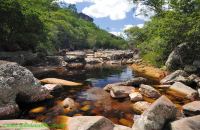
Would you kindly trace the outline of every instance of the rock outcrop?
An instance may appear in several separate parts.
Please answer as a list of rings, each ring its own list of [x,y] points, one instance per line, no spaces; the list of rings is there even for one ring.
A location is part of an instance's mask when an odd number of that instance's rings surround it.
[[[49,93],[46,89],[41,88],[40,82],[37,80],[29,70],[23,67],[18,65],[17,63],[2,61],[0,61],[0,117],[1,119],[6,118],[15,117],[19,110],[17,103],[16,105],[16,100],[19,102],[34,102],[43,100],[51,97]]]
[[[133,126],[133,130],[163,130],[164,124],[171,120],[174,120],[176,117],[177,110],[175,106],[167,97],[163,96],[162,96],[151,105],[149,109],[146,110],[138,120],[136,120]]]

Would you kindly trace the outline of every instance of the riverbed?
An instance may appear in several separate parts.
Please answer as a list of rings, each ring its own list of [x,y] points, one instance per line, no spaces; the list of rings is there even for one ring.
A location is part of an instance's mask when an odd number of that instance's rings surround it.
[[[64,116],[81,116],[79,115],[88,116],[96,116],[98,115],[106,117],[112,121],[116,124],[123,125],[131,127],[134,123],[134,119],[138,117],[137,113],[134,113],[132,107],[132,103],[129,98],[121,99],[113,99],[108,92],[104,91],[103,87],[107,85],[107,84],[125,81],[137,76],[134,72],[130,66],[102,66],[98,67],[88,67],[83,70],[73,70],[77,72],[73,74],[68,74],[64,68],[47,68],[55,71],[49,73],[45,73],[35,76],[40,79],[50,77],[57,78],[79,82],[83,83],[85,85],[78,87],[64,87],[55,91],[52,99],[37,103],[27,104],[19,104],[22,111],[20,117],[22,119],[36,119],[36,120],[48,123],[53,123],[55,118],[59,115],[59,108],[56,108],[59,103],[66,98],[70,98],[74,99],[77,104],[77,109],[69,112],[65,112]],[[184,100],[178,96],[173,96],[168,93],[165,88],[157,88],[161,93],[166,95],[181,109],[180,105],[187,103],[187,100]],[[35,114],[28,112],[34,108],[39,108],[41,107],[45,109],[44,111]],[[145,98],[146,101],[150,102],[154,102],[154,99]],[[150,80],[148,84],[157,85],[157,83]],[[32,71],[36,71],[37,68],[32,68]],[[48,69],[46,68],[38,68],[39,69]]]

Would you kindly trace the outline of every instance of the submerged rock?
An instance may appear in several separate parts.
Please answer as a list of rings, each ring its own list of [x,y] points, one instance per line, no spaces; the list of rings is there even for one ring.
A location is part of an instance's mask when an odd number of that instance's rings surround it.
[[[170,90],[177,92],[181,94],[185,95],[186,98],[193,100],[197,98],[198,96],[198,92],[197,91],[193,89],[188,86],[187,86],[180,82],[177,82],[173,84],[170,88]]]
[[[112,87],[110,91],[110,95],[114,98],[124,98],[128,97],[130,93],[134,92],[135,88],[130,86],[115,86],[117,87]]]
[[[70,81],[60,79],[54,78],[48,78],[40,80],[42,83],[53,84],[57,84],[67,86],[79,86],[83,84],[79,83],[78,83]]]
[[[159,98],[161,95],[159,91],[152,87],[148,85],[141,84],[140,87],[139,92],[140,90],[141,94],[145,95],[146,97],[153,98]]]
[[[104,117],[100,116],[76,116],[78,117],[73,117],[68,119],[67,124],[67,128],[70,130],[112,130],[114,129],[114,125],[111,121]]]
[[[183,106],[183,111],[185,115],[193,116],[196,115],[200,115],[200,101],[195,101],[190,103],[189,103]]]
[[[185,118],[175,121],[174,122],[170,123],[170,130],[200,130],[200,115],[199,115],[197,116],[196,116]]]
[[[60,88],[62,87],[62,85],[56,84],[46,84],[43,86],[41,87],[50,91],[50,92]]]
[[[150,108],[147,109],[138,120],[136,120],[133,126],[133,130],[162,130],[165,124],[166,123],[171,120],[174,120],[176,117],[177,110],[175,105],[165,96],[162,96],[151,105]]]
[[[33,75],[29,70],[23,67],[18,65],[17,63],[7,62],[0,62],[0,110],[0,117],[1,119],[8,118],[16,116],[19,110],[17,103],[16,105],[16,100],[19,102],[34,102],[43,100],[51,97],[51,96],[48,91],[42,88],[40,83]]]
[[[139,101],[137,102],[132,105],[133,111],[139,114],[141,114],[151,106],[151,103],[149,103],[145,101]]]
[[[134,92],[130,94],[129,93],[130,100],[134,102],[141,101],[143,100],[143,98],[142,94],[141,94],[138,92]]]
[[[69,98],[66,98],[66,99],[62,101],[62,105],[66,108],[69,108],[71,110],[75,110],[77,108],[77,104],[76,103],[73,99]]]

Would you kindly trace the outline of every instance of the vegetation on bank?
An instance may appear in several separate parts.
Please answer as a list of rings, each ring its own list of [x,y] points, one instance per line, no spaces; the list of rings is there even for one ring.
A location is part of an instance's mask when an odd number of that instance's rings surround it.
[[[100,48],[110,48],[123,49],[127,47],[127,42],[121,38],[115,36],[110,34],[104,30],[100,29],[93,23],[84,19],[80,18],[73,5],[65,8],[61,8],[57,3],[53,2],[53,0],[1,0],[0,5],[0,41],[0,51],[7,51],[30,50],[36,52],[40,52],[48,54],[55,52],[61,48],[74,49],[82,49],[89,48],[93,49]]]
[[[126,31],[128,38],[129,42],[137,47],[141,50],[143,58],[151,63],[160,67],[164,64],[167,59],[169,55],[173,50],[178,45],[185,42],[190,44],[191,48],[193,48],[193,57],[200,55],[200,0],[144,0],[146,1],[140,0],[134,0],[134,2],[142,2],[148,7],[155,12],[155,16],[151,17],[150,21],[146,22],[143,28],[134,27]],[[142,9],[141,13],[149,14]],[[168,9],[164,8],[167,4],[169,7]]]

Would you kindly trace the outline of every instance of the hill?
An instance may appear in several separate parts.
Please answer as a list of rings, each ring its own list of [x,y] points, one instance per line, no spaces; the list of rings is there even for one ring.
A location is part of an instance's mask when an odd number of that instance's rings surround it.
[[[110,48],[123,49],[127,47],[126,41],[121,38],[115,36],[97,27],[91,20],[87,20],[82,17],[75,11],[69,8],[61,8],[57,3],[52,0],[41,0],[37,1],[33,0],[5,0],[0,2],[0,17],[1,15],[0,24],[0,41],[1,39],[0,47],[0,51],[9,51],[30,50],[36,52],[40,52],[44,53],[51,54],[57,51],[57,50],[66,48],[69,49],[89,49],[106,48]]]

